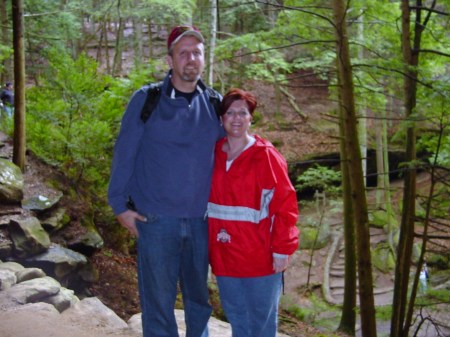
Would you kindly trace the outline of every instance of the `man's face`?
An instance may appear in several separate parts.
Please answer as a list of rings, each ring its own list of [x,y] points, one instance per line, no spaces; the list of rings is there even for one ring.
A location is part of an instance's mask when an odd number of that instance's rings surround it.
[[[180,80],[190,82],[196,82],[200,77],[204,69],[205,64],[204,57],[204,45],[196,38],[192,36],[185,36],[175,44],[171,52],[168,56],[168,60],[169,66],[173,69],[172,76]]]

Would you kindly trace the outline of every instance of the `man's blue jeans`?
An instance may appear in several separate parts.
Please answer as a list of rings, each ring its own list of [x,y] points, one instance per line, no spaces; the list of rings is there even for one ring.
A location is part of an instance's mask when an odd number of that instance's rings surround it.
[[[279,299],[281,295],[282,281],[282,274],[278,273],[269,276],[242,278],[228,277],[217,277],[217,280],[221,302],[223,308],[226,316],[232,327],[232,337],[275,337],[277,332],[278,314],[278,309]]]
[[[178,337],[178,330],[174,313],[174,309],[177,293],[177,283],[179,280],[184,302],[186,330],[186,337],[208,337],[207,323],[211,314],[212,310],[208,300],[209,296],[207,284],[208,270],[208,236],[207,221],[202,218],[178,218],[147,215],[147,222],[138,222],[137,226],[139,234],[138,243],[138,271],[139,289],[142,314],[143,337]]]

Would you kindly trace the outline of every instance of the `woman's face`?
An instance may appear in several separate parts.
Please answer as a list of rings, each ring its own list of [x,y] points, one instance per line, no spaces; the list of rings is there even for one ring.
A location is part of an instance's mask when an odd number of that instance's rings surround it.
[[[228,136],[237,137],[248,135],[247,134],[251,124],[252,117],[248,109],[246,101],[242,100],[236,100],[231,104],[226,112],[222,116],[222,120],[224,128]]]

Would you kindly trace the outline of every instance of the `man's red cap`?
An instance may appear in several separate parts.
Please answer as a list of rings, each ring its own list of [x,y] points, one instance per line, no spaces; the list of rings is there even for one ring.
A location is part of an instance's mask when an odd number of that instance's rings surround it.
[[[204,39],[199,29],[192,25],[182,25],[174,28],[172,30],[168,38],[167,42],[167,46],[169,53],[173,48],[173,47],[182,37],[189,36],[193,36],[197,38],[200,42],[204,43]]]

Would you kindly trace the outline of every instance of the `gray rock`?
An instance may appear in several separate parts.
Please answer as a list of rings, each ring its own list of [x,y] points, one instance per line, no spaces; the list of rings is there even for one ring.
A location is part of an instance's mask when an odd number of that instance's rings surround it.
[[[2,259],[9,258],[13,253],[13,244],[11,240],[0,240],[0,259]]]
[[[104,243],[103,239],[95,228],[90,228],[85,234],[69,244],[68,245],[69,248],[76,251],[81,253],[87,256],[91,256],[97,251],[103,247]]]
[[[43,299],[57,294],[60,290],[61,286],[59,282],[54,279],[50,277],[46,276],[46,277],[30,280],[17,284],[16,284],[5,291],[9,297],[13,299],[18,303],[23,304],[30,303],[39,302]]]
[[[39,336],[71,336],[104,337],[108,336],[131,337],[142,336],[142,322],[140,313],[132,316],[128,322],[123,321],[120,317],[107,307],[96,297],[89,297],[80,301],[75,295],[73,291],[60,286],[56,280],[46,276],[18,283],[5,290],[0,291],[0,309],[2,313],[0,317],[0,325],[8,321],[7,326],[2,326],[2,335],[30,337]],[[210,337],[231,337],[231,332],[230,324],[211,317],[208,324]],[[0,263],[7,266],[1,270],[12,274],[17,273],[35,272],[36,270],[26,269],[15,263]],[[175,309],[175,313],[180,337],[186,337],[186,328],[184,320],[184,311]],[[282,334],[277,334],[278,337],[289,337]],[[23,328],[25,320],[27,328]]]
[[[33,265],[43,269],[48,274],[52,276],[54,275],[58,280],[61,280],[75,272],[87,264],[87,258],[83,255],[74,251],[53,243],[45,252],[27,259],[24,263],[28,265]]]
[[[9,270],[15,273],[19,272],[24,270],[25,268],[24,266],[18,263],[14,262],[3,262],[5,263],[0,263],[0,269]]]
[[[8,222],[1,222],[0,225],[0,259],[7,259],[12,255],[13,251],[13,244],[9,237],[9,235],[7,231],[7,226],[9,226],[9,221],[10,223],[9,217],[7,221]],[[4,225],[2,224],[7,223]]]
[[[134,315],[130,317],[130,318],[127,322],[129,329],[133,332],[137,334],[142,335],[142,314],[140,313],[138,313]]]
[[[33,211],[37,213],[40,213],[50,209],[56,205],[60,200],[63,195],[63,193],[59,191],[57,192],[56,192],[54,196],[47,196],[39,195],[31,197],[27,199],[22,202],[22,208],[24,209]]]
[[[75,304],[60,315],[64,316],[77,317],[77,319],[82,320],[88,321],[96,326],[101,326],[108,327],[114,330],[119,329],[124,329],[128,328],[127,323],[120,318],[116,313],[109,308],[104,305],[98,298],[94,297],[88,297]]]
[[[63,228],[69,223],[70,223],[70,218],[67,214],[65,208],[62,208],[58,207],[45,216],[39,217],[41,224],[45,230],[51,233],[52,232],[59,230]]]
[[[55,295],[45,298],[44,297],[41,301],[46,303],[51,304],[60,312],[62,312],[80,301],[76,295],[75,296],[74,291],[66,288],[62,287],[59,292]]]
[[[14,246],[15,255],[20,258],[24,258],[44,252],[50,247],[51,242],[48,234],[42,227],[38,219],[34,217],[29,217],[24,219],[11,219],[10,224],[8,228],[10,236],[13,242]]]
[[[211,316],[208,323],[209,335],[212,337],[232,337],[231,326],[229,323],[219,320]],[[142,336],[142,327],[141,312],[132,316],[128,321],[128,325],[129,329],[132,333],[137,335]],[[178,327],[179,335],[181,337],[186,337],[186,328],[183,310],[175,309],[175,315]],[[284,334],[277,333],[277,337],[290,337]]]
[[[17,283],[20,283],[29,280],[37,278],[41,278],[46,276],[45,272],[42,269],[38,268],[26,268],[16,273],[17,279]]]
[[[17,278],[15,272],[5,269],[0,269],[0,290],[5,290],[11,287],[15,284],[17,283]]]
[[[23,197],[24,178],[20,168],[8,160],[0,158],[0,202],[9,203],[16,203],[21,201]]]

